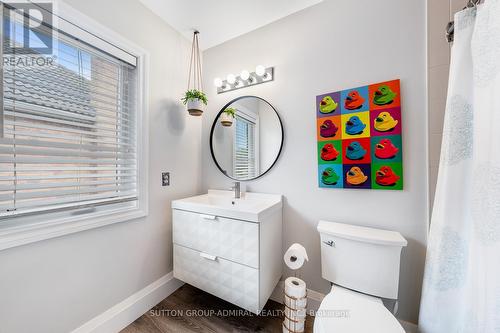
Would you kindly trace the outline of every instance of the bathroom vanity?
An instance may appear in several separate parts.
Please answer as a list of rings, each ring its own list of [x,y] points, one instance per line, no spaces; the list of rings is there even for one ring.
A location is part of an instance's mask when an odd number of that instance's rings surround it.
[[[247,193],[240,199],[234,199],[234,192],[226,191],[209,190],[208,194],[172,201],[174,257],[174,277],[236,305],[257,314],[262,310],[282,275],[282,195],[251,193]]]

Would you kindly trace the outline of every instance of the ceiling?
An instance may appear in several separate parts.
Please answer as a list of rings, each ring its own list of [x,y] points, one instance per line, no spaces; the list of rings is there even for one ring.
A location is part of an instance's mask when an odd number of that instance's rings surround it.
[[[207,49],[268,24],[279,19],[323,1],[324,0],[139,0],[145,5],[188,39],[192,39],[192,34],[195,29],[200,30],[200,48]]]

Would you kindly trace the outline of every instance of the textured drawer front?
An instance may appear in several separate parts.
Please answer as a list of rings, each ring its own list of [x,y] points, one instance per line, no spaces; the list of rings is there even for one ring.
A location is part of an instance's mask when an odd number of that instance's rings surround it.
[[[215,219],[209,219],[214,216],[207,216],[202,214],[173,209],[173,243],[221,257],[235,262],[244,264],[255,268],[259,268],[259,225],[255,223],[219,217],[215,217]]]
[[[202,257],[203,253],[178,245],[174,245],[174,277],[225,300],[255,313],[259,311],[259,270],[229,261],[218,257],[214,260]]]

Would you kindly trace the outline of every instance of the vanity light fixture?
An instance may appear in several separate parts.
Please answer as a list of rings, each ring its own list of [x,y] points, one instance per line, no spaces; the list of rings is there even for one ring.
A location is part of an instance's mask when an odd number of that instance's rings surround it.
[[[239,76],[235,76],[234,74],[228,74],[225,80],[223,80],[218,77],[214,79],[214,85],[216,86],[218,94],[263,83],[273,81],[274,79],[274,67],[266,67],[262,65],[258,65],[255,69],[255,72],[250,72],[247,70],[242,70]]]
[[[217,88],[221,88],[224,87],[223,82],[221,78],[218,77],[214,79],[214,84]]]
[[[256,66],[256,68],[255,73],[260,77],[261,77],[265,76],[266,72],[266,68],[264,66],[260,65]]]
[[[240,74],[240,78],[244,81],[246,81],[250,80],[250,72],[246,70],[242,70]]]
[[[231,74],[228,74],[226,80],[227,80],[227,84],[228,83],[231,85],[235,84],[236,80],[236,79],[235,75]]]

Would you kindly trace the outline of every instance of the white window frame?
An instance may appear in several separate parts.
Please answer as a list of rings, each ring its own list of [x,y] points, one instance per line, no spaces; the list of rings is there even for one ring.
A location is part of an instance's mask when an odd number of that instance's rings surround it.
[[[242,115],[244,119],[251,120],[254,124],[254,140],[255,138],[254,147],[254,152],[255,172],[254,179],[260,172],[260,153],[259,149],[260,145],[260,119],[259,115],[258,115],[244,107],[239,106],[237,112]],[[233,152],[232,163],[233,173],[236,179],[237,178],[235,174],[234,168],[236,163],[236,147],[237,146],[233,145]],[[236,142],[236,126],[234,126],[233,135],[233,142]],[[236,117],[235,120],[236,123]]]
[[[149,54],[145,50],[131,42],[124,37],[64,3],[54,1],[54,12],[59,18],[57,28],[67,32],[76,37],[86,37],[87,42],[94,34],[97,44],[91,44],[113,55],[112,48],[102,41],[108,41],[118,48],[116,56],[130,63],[134,56],[137,60],[136,68],[138,72],[137,113],[137,192],[138,199],[136,207],[126,208],[117,208],[113,210],[97,210],[86,214],[87,209],[75,210],[46,216],[47,220],[40,222],[40,216],[22,218],[12,218],[20,221],[19,225],[6,223],[4,227],[0,220],[0,251],[6,249],[35,242],[117,223],[145,217],[148,213],[148,189],[149,149],[148,145],[149,131],[148,110]]]

